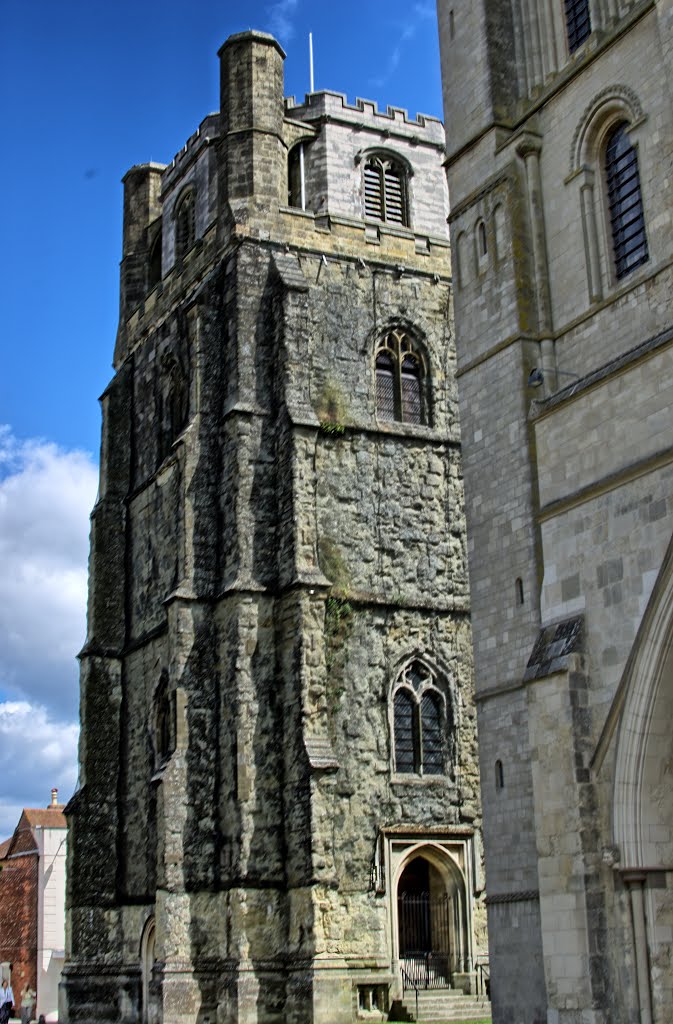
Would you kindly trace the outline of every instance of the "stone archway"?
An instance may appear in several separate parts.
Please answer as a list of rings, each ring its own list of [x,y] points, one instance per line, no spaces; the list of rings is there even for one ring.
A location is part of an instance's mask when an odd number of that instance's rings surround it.
[[[397,953],[401,969],[420,988],[445,988],[453,985],[457,976],[471,969],[471,946],[467,907],[465,880],[459,868],[445,852],[428,843],[415,849],[400,866],[395,889]]]
[[[637,989],[641,1022],[648,1024],[653,1020],[669,1020],[673,1011],[673,945],[669,937],[673,932],[673,735],[670,724],[673,719],[673,541],[668,551],[640,627],[621,685],[622,708],[616,749],[613,806],[613,838],[620,855],[619,868],[630,897]]]
[[[156,930],[154,917],[150,917],[146,923],[142,934],[140,951],[141,967],[141,981],[142,985],[141,998],[142,1002],[141,1009],[141,1018],[142,1024],[150,1024],[153,1018],[151,1011],[151,994],[150,990],[153,969],[156,958]]]

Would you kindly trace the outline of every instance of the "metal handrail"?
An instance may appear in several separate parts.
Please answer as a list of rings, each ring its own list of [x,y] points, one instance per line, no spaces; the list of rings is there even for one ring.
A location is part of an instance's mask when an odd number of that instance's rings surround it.
[[[419,1007],[419,988],[403,966],[401,970],[403,990],[403,994],[411,986],[415,992],[415,1020],[418,1021]]]
[[[490,965],[488,959],[477,958],[475,962],[475,968],[478,976],[477,989],[478,993],[486,996],[490,1001]]]

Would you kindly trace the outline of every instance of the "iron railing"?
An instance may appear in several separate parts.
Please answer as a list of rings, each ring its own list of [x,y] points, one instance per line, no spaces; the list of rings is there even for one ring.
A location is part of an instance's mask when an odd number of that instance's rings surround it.
[[[488,958],[478,957],[475,963],[475,969],[477,976],[477,995],[486,996],[490,1001],[490,967]]]
[[[415,993],[415,1018],[418,1022],[419,1010],[419,988],[403,966],[401,971],[403,990],[403,994],[410,989],[413,989]]]
[[[451,986],[452,976],[451,968],[448,954],[418,951],[419,952],[408,951],[403,956],[404,970],[414,985],[421,989],[443,989]]]

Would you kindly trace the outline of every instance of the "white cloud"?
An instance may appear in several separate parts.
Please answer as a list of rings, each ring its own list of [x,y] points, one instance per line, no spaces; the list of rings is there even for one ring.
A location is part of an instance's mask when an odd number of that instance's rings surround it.
[[[85,638],[89,513],[95,498],[98,473],[89,455],[79,451],[65,451],[54,444],[40,440],[18,441],[6,427],[0,427],[0,563],[4,569],[0,577],[0,693],[38,703],[72,716],[76,710],[77,676],[75,657]]]
[[[0,803],[0,840],[10,836],[17,824],[23,807],[45,807],[49,804],[52,787],[59,788],[59,801],[67,801],[74,791],[77,773],[77,744],[79,728],[76,722],[63,722],[51,716],[44,707],[24,701],[12,702],[0,703],[0,771],[3,781]]]
[[[436,16],[436,4],[429,2],[416,2],[413,6],[413,13],[418,17],[425,20],[434,20]]]
[[[370,83],[379,89],[386,84],[394,74],[399,66],[403,55],[406,51],[405,46],[416,36],[417,26],[414,22],[409,22],[401,27],[397,42],[386,59],[383,74],[370,79]],[[421,17],[426,17],[425,5],[415,3],[413,11]]]
[[[50,442],[34,439],[20,442],[7,427],[0,427],[0,672],[0,776],[3,780],[0,816],[5,832],[13,830],[22,806],[41,806],[47,803],[52,785],[63,787],[63,798],[69,797],[75,782],[78,693],[77,653],[85,637],[89,516],[96,494],[97,470],[89,454],[79,451],[67,451]]]
[[[275,0],[277,1],[267,6],[266,10],[268,18],[268,28],[271,33],[282,41],[289,41],[293,36],[295,31],[293,21],[298,5],[298,0]]]

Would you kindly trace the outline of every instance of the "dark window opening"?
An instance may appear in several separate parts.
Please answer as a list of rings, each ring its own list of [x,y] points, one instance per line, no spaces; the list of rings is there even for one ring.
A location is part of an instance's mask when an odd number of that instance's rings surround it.
[[[406,175],[402,167],[397,162],[385,157],[375,156],[368,159],[364,168],[364,195],[365,217],[382,221],[408,226],[409,220],[406,187]]]
[[[394,736],[395,768],[398,773],[413,773],[417,771],[417,753],[415,741],[416,730],[415,726],[416,710],[415,700],[404,690],[400,690],[395,694],[394,705]]]
[[[172,357],[168,357],[164,364],[162,377],[161,398],[161,432],[160,455],[164,459],[169,453],[174,442],[185,426],[188,418],[188,393],[187,384],[180,368]]]
[[[306,210],[305,181],[304,156],[305,152],[303,142],[291,148],[288,158],[288,206],[302,210]]]
[[[162,233],[160,230],[153,242],[149,252],[148,267],[148,290],[153,288],[162,280]]]
[[[174,750],[171,698],[168,688],[168,673],[164,670],[161,675],[155,698],[155,746],[158,765],[164,762]]]
[[[515,587],[516,595],[516,603],[520,606],[524,604],[524,593],[522,577],[521,579],[520,577],[516,579]]]
[[[502,789],[504,786],[504,779],[503,766],[501,760],[497,759],[495,763],[495,783],[496,789]]]
[[[420,424],[422,420],[421,391],[421,376],[420,365],[415,355],[407,354],[402,359],[401,373],[402,421],[412,423]]]
[[[571,54],[575,52],[588,37],[591,33],[591,25],[589,5],[589,0],[565,0],[565,8],[568,49]]]
[[[425,691],[421,703],[422,763],[424,774],[439,775],[443,774],[444,766],[442,735],[442,712],[439,694]]]
[[[176,213],[176,258],[181,259],[195,242],[195,205],[193,192],[189,191],[180,201]]]
[[[393,700],[393,742],[394,768],[396,773],[437,776],[446,774],[449,752],[449,721],[444,698],[435,685],[432,675],[422,663],[414,662],[405,669]]]
[[[390,420],[395,420],[395,383],[394,360],[390,352],[380,350],[376,359],[376,402],[378,415],[381,419]]]
[[[487,255],[487,238],[485,225],[483,221],[481,221],[478,226],[478,237],[479,255],[482,257]]]
[[[626,122],[621,122],[612,129],[608,137],[605,156],[605,167],[608,203],[616,276],[619,280],[648,260],[649,256],[641,194],[637,154],[635,149],[629,142]]]
[[[393,330],[385,337],[377,352],[375,364],[376,376],[376,408],[378,419],[416,424],[424,424],[428,422],[427,407],[427,398],[425,392],[426,376],[421,356],[406,333],[400,330]]]

